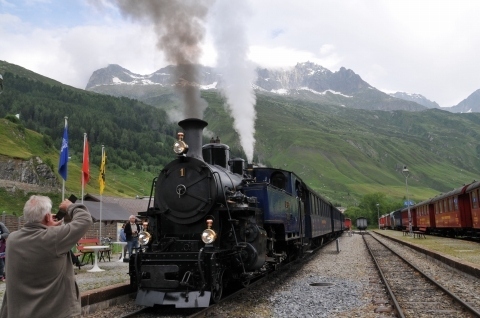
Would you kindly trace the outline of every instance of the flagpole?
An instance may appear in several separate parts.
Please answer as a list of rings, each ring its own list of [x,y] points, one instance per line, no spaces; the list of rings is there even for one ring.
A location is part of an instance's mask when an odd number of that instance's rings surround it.
[[[65,179],[62,178],[62,201],[66,200],[65,199]],[[67,129],[68,122],[68,118],[66,115],[64,118],[65,123],[64,124],[64,129]],[[65,164],[68,164],[68,159],[67,157],[67,163]],[[63,144],[63,140],[62,138],[62,142]]]
[[[81,198],[81,202],[83,205],[84,197],[84,193],[85,181],[85,177],[83,169],[83,166],[85,162],[85,148],[87,135],[88,134],[84,133],[83,154],[82,169],[82,187]]]
[[[101,196],[100,201],[100,212],[99,237],[99,241],[101,245],[102,231],[102,217],[103,199],[103,188],[101,188],[100,193]],[[102,145],[102,154],[101,158],[102,158],[101,164],[101,168],[105,169],[105,166],[106,162],[104,162],[105,158],[104,147],[104,145]],[[100,172],[101,174],[105,172],[101,170]],[[104,187],[104,184],[103,185]]]

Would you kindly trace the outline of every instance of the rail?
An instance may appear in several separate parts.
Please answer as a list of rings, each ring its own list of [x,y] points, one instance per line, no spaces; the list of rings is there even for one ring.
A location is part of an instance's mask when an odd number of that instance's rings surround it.
[[[421,270],[402,256],[394,251],[372,235],[367,235],[378,243],[386,250],[397,257],[417,273],[421,274],[426,280],[434,285],[441,290],[458,304],[469,312],[477,317],[480,317],[480,312],[478,311],[449,290],[443,286],[433,278],[428,275]],[[371,247],[368,242],[365,235],[363,238],[368,250],[381,274],[382,280],[386,286],[395,308],[400,317],[405,317],[402,309],[396,297],[392,287],[389,283],[377,259],[372,251]],[[406,275],[403,271],[401,275]]]

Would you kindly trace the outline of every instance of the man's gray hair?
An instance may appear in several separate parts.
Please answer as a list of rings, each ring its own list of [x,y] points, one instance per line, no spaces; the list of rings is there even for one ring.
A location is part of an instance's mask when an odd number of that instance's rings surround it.
[[[47,213],[51,213],[52,206],[52,202],[50,198],[46,196],[32,195],[26,203],[23,210],[23,214],[26,222],[41,222]]]

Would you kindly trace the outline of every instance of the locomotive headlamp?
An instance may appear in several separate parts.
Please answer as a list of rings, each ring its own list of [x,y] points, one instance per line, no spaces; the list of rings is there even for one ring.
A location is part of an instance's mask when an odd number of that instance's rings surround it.
[[[184,134],[181,132],[180,131],[177,135],[178,140],[174,143],[174,152],[178,155],[185,154],[188,150],[188,146],[183,140]]]
[[[213,220],[209,219],[205,222],[207,222],[208,229],[204,230],[202,234],[202,241],[206,244],[210,244],[214,242],[217,236],[216,232],[215,231],[211,229],[212,223],[213,225]]]
[[[151,240],[151,234],[145,231],[143,231],[139,233],[138,238],[138,242],[143,246],[147,245]]]

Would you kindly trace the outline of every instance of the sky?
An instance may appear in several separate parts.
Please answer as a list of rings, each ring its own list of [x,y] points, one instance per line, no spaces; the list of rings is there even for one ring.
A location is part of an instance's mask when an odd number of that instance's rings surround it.
[[[248,14],[243,14],[242,39],[248,46],[248,60],[261,67],[272,68],[291,68],[297,63],[312,61],[334,72],[343,67],[352,70],[377,89],[390,93],[398,91],[421,94],[443,107],[456,105],[480,87],[480,0],[404,0],[400,1],[370,0],[240,0],[211,0],[210,16],[221,14],[222,5],[248,7]],[[135,73],[150,74],[169,64],[163,52],[158,48],[156,35],[151,21],[126,17],[112,0],[0,0],[0,60],[15,64],[72,86],[84,89],[93,71],[111,64],[117,64]],[[207,16],[204,21],[206,33],[202,43],[201,64],[217,66],[218,37],[213,36],[219,27],[218,20]]]

